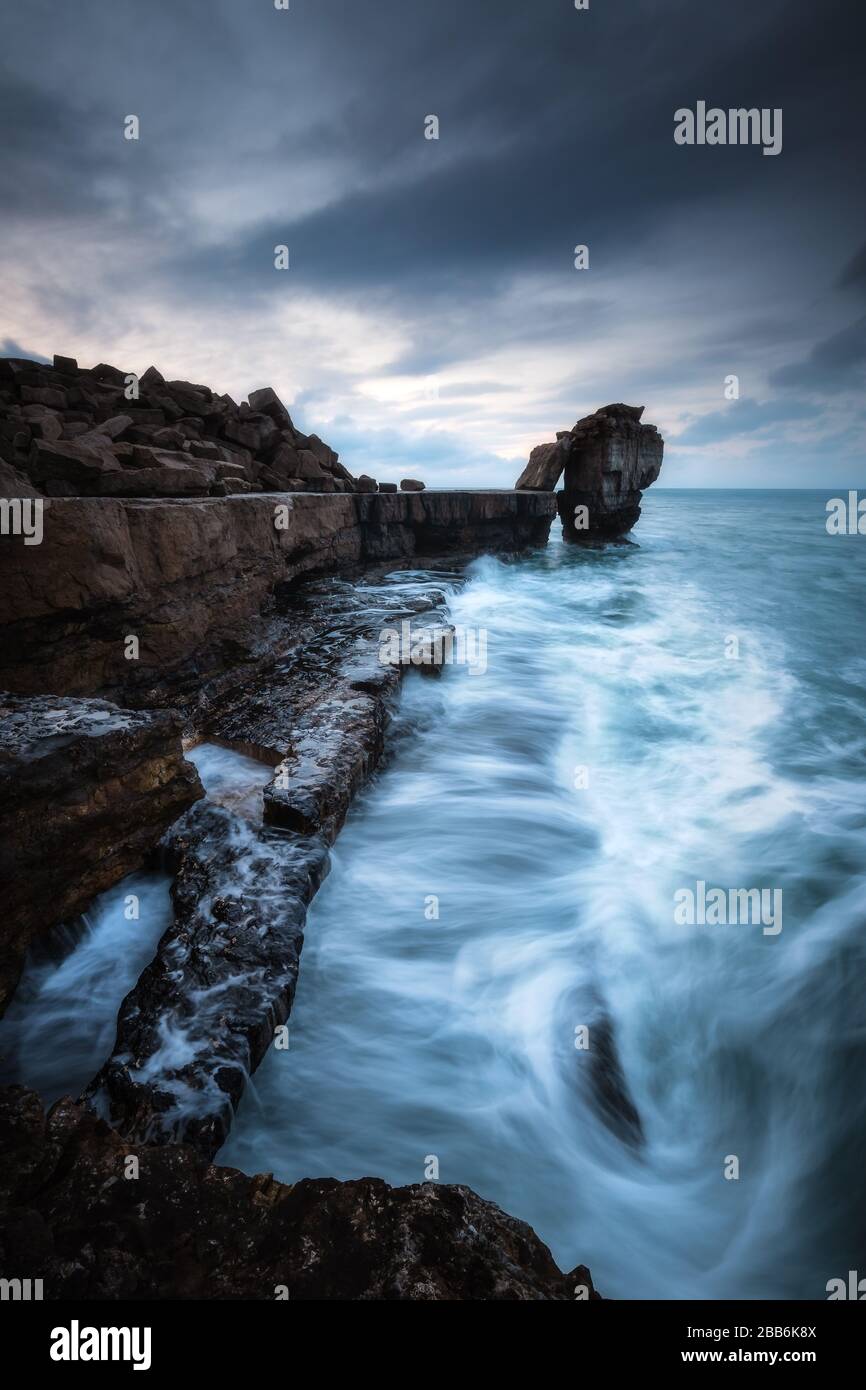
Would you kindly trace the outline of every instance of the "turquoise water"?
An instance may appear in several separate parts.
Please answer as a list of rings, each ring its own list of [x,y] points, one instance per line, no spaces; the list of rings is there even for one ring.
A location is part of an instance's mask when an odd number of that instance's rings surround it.
[[[859,1192],[866,1153],[866,780],[865,538],[827,536],[823,493],[650,493],[632,544],[596,550],[567,549],[554,537],[546,551],[511,563],[482,559],[451,603],[453,621],[488,632],[487,672],[455,667],[437,684],[411,674],[405,685],[389,765],[356,804],[310,916],[288,1051],[271,1051],[252,1083],[220,1162],[281,1177],[382,1175],[394,1184],[423,1180],[437,1160],[440,1181],[465,1183],[533,1225],[564,1268],[587,1262],[601,1291],[612,1297],[825,1297],[826,1280],[866,1266],[866,1224]],[[700,881],[723,888],[783,890],[782,930],[766,933],[760,922],[678,925],[673,894]],[[605,1035],[616,1049],[614,1096],[598,1083],[599,1048]],[[575,1046],[578,1028],[588,1027],[588,1050]]]

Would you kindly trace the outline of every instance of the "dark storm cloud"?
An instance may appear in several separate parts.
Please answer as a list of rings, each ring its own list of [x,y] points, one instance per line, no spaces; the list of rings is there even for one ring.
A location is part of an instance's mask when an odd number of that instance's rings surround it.
[[[53,276],[33,275],[41,311],[59,314],[66,334],[124,320],[131,286],[178,313],[269,314],[300,291],[405,328],[382,375],[423,375],[478,361],[465,381],[445,382],[439,396],[444,439],[457,409],[477,402],[479,418],[507,391],[515,423],[527,411],[520,372],[491,384],[486,356],[494,345],[533,358],[547,346],[559,353],[560,378],[545,388],[538,364],[531,399],[553,429],[595,404],[589,392],[652,396],[684,423],[740,360],[780,392],[806,383],[830,396],[862,362],[862,322],[845,327],[844,300],[864,285],[863,195],[853,178],[863,143],[854,32],[860,16],[840,0],[735,0],[709,7],[684,0],[595,1],[581,14],[566,0],[296,0],[281,14],[266,0],[177,0],[148,4],[99,0],[63,7],[38,1],[6,11],[0,23],[0,116],[8,137],[0,161],[0,201],[19,257],[51,240]],[[722,106],[783,107],[785,148],[775,160],[752,148],[680,148],[673,143],[673,112],[700,99]],[[64,273],[57,230],[83,242],[97,233],[107,249],[94,284]],[[713,407],[680,436],[696,447],[730,437],[731,414]],[[339,362],[308,383],[306,399],[340,397]],[[583,283],[571,265],[576,242],[590,245],[591,271]],[[291,246],[290,285],[273,270],[273,247]],[[122,141],[123,116],[141,115],[142,140]],[[793,416],[764,403],[762,434]],[[423,140],[423,120],[431,112],[441,120],[440,141]],[[836,284],[837,309],[812,314]],[[803,314],[815,318],[811,340],[804,341]],[[597,372],[586,364],[594,341],[599,344]],[[349,405],[355,379],[346,373],[344,394]]]
[[[866,387],[866,314],[851,325],[814,346],[806,358],[777,370],[770,377],[771,386],[832,394],[844,392],[857,387]]]

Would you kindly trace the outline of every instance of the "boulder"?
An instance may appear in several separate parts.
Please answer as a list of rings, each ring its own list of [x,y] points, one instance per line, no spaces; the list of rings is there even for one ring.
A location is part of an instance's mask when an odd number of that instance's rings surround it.
[[[92,441],[86,445],[78,441],[58,441],[36,440],[32,442],[26,470],[31,480],[45,491],[57,495],[93,495],[98,493],[102,479],[108,473],[120,471],[121,465],[111,452],[107,438],[100,443]],[[56,484],[64,484],[69,490],[57,489]]]
[[[516,490],[524,489],[546,491],[554,491],[564,468],[565,458],[563,449],[558,442],[539,445],[532,450],[527,466],[514,485]]]
[[[298,452],[296,468],[296,476],[306,481],[322,481],[327,479],[327,474],[314,453],[307,449],[303,449]]]
[[[288,412],[274,390],[268,386],[250,393],[248,400],[250,409],[255,413],[268,416],[278,425],[280,429],[293,430],[292,422]]]
[[[355,488],[360,493],[374,493],[379,490],[379,486],[375,479],[366,474],[362,474],[355,480]]]
[[[413,479],[403,479],[400,483],[400,489],[405,492],[419,492],[425,490],[425,483],[421,481]]]
[[[148,468],[137,467],[104,474],[99,485],[99,495],[106,497],[166,497],[199,496],[206,495],[215,480],[213,471],[185,463],[163,462],[158,467]]]

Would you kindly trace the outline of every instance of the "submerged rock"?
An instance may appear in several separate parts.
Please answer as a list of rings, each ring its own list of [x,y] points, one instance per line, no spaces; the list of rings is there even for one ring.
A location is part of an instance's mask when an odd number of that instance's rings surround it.
[[[179,1299],[483,1301],[594,1301],[599,1299],[586,1266],[564,1275],[533,1230],[465,1187],[428,1182],[394,1189],[375,1177],[342,1182],[322,1177],[285,1186],[270,1175],[249,1176],[210,1164],[187,1145],[153,1147],[124,1140],[82,1107],[64,1098],[45,1117],[38,1096],[19,1087],[0,1088],[0,1268],[21,1278],[42,1279],[44,1299]]]

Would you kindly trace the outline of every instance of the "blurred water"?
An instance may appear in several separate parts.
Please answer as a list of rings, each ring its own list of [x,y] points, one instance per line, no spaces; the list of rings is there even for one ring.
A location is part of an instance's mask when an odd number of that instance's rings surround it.
[[[57,930],[28,961],[18,989],[0,1025],[0,1084],[15,1082],[36,1089],[48,1105],[63,1095],[77,1096],[97,1072],[114,1047],[118,1007],[154,955],[160,938],[172,922],[171,874],[156,868],[131,874],[96,899],[80,921]],[[272,777],[272,769],[254,759],[214,744],[202,743],[185,754],[197,767],[208,798],[249,819],[261,819],[261,787]]]
[[[866,656],[863,617],[864,539],[826,536],[823,494],[651,492],[632,544],[584,551],[559,544],[512,564],[485,558],[450,602],[455,623],[488,630],[488,670],[482,677],[454,667],[440,683],[407,679],[392,762],[354,807],[310,916],[288,1052],[271,1052],[257,1074],[219,1161],[283,1177],[380,1175],[395,1183],[423,1180],[427,1155],[437,1155],[441,1181],[466,1183],[534,1226],[565,1269],[585,1261],[602,1291],[612,1297],[824,1297],[826,1279],[866,1266],[866,1223],[858,1193],[865,1159],[866,955]],[[782,887],[784,930],[769,937],[757,925],[676,926],[673,893],[700,880],[724,887]],[[644,1139],[638,1144],[606,1121],[591,1081],[592,1054],[574,1049],[575,1027],[609,1024]],[[724,1180],[726,1156],[739,1157],[740,1180]]]
[[[0,1025],[0,1084],[19,1083],[38,1091],[47,1105],[64,1095],[78,1096],[114,1048],[118,1007],[156,951],[158,941],[172,920],[169,874],[155,871],[133,873],[98,898],[74,927],[66,927],[53,934],[47,951],[30,958],[14,997]]]

